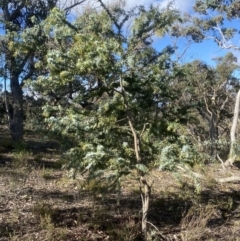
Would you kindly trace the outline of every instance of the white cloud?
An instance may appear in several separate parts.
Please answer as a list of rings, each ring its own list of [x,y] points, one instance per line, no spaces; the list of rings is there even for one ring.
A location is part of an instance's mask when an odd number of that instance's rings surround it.
[[[151,4],[156,5],[158,5],[163,8],[167,6],[170,3],[168,2],[173,2],[173,6],[177,9],[183,12],[187,12],[191,11],[192,8],[195,2],[196,1],[190,0],[177,0],[173,1],[169,0],[126,0],[126,4],[127,8],[129,8],[133,7],[137,5],[143,5],[147,7]],[[107,0],[110,1],[111,3],[111,0]]]
[[[137,5],[142,5],[147,7],[148,6],[151,4],[155,3],[157,1],[151,0],[126,0],[126,6],[127,8],[131,8]]]
[[[176,0],[173,2],[173,6],[177,9],[183,12],[187,12],[191,11],[193,6],[195,2],[196,1],[190,0]],[[161,7],[166,7],[169,3],[171,1],[167,0],[163,0],[159,1],[154,1],[159,3]]]
[[[142,5],[146,7],[150,6],[151,4],[155,5],[159,5],[161,7],[165,7],[167,6],[169,2],[173,2],[173,6],[181,11],[186,12],[190,11],[192,8],[195,2],[194,0],[156,0],[125,0],[126,6],[127,8],[131,8],[137,5]],[[115,0],[104,0],[104,2],[108,3],[112,3],[117,1]]]
[[[166,7],[167,5],[171,0],[125,0],[127,10],[133,7],[138,5],[142,5],[146,7],[150,6],[150,4],[157,5],[158,5],[161,7]],[[195,0],[173,0],[173,6],[181,11],[185,12],[189,12],[192,8],[195,2]],[[90,5],[94,6],[98,5],[98,1],[96,0],[91,0],[87,1],[83,4],[76,7],[77,8],[79,9],[80,8],[87,5],[90,6]],[[59,0],[60,5],[61,7],[65,6],[64,7],[74,4],[75,0]],[[102,1],[106,4],[116,3],[119,1],[113,0],[104,0]]]

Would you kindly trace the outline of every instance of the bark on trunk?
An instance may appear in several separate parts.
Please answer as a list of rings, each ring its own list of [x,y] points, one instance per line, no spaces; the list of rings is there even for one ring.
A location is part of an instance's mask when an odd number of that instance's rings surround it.
[[[10,127],[10,131],[11,137],[14,142],[22,141],[23,139],[23,95],[21,87],[19,83],[18,76],[16,75],[12,75],[10,79],[11,92],[13,97],[13,111],[12,116],[11,116],[9,125]]]
[[[231,142],[229,157],[224,164],[226,166],[231,166],[233,165],[236,158],[235,148],[236,142],[236,131],[238,119],[239,114],[240,98],[240,91],[239,89],[236,99],[234,113],[233,121],[230,134]]]
[[[217,143],[216,143],[218,139],[218,134],[216,122],[216,115],[213,111],[212,114],[210,124],[210,132],[211,148],[211,156],[215,157],[213,158],[216,159],[217,159]]]
[[[148,184],[144,176],[141,176],[140,180],[141,182],[140,186],[141,185],[142,185],[141,189],[142,207],[142,233],[144,237],[144,240],[147,241],[147,217],[149,209],[149,203],[151,188]]]

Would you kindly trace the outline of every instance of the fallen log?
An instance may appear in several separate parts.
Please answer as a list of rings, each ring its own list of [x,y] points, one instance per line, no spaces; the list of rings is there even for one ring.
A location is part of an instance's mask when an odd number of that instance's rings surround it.
[[[204,175],[193,171],[187,168],[185,168],[181,166],[178,165],[177,167],[180,172],[182,172],[183,176],[188,178],[192,178],[194,177],[202,180],[206,180],[207,179]],[[234,182],[240,182],[240,176],[235,176],[237,175],[229,177],[223,178],[214,178],[212,179],[219,183]]]
[[[221,178],[215,179],[215,180],[220,183],[233,182],[240,182],[240,176],[232,176],[230,177],[225,178]]]

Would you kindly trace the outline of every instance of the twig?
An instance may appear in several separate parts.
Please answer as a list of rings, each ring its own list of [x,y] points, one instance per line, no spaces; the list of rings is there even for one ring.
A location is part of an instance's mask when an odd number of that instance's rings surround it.
[[[159,233],[157,234],[161,234],[159,235],[166,240],[166,238],[159,230],[155,225],[150,222],[147,221],[147,224],[150,224],[154,229],[155,227],[155,230]]]
[[[78,5],[79,5],[85,2],[87,0],[81,0],[83,1],[73,3],[73,4],[65,8],[64,10],[67,12]],[[65,4],[66,4],[66,3],[65,2]]]
[[[220,161],[223,168],[224,171],[226,169],[223,161],[217,153],[217,156]]]
[[[145,131],[146,127],[148,123],[145,123],[141,132],[140,137],[141,138]]]

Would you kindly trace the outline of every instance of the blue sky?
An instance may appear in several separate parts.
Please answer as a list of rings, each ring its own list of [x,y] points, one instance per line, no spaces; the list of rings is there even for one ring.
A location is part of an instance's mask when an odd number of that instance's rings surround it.
[[[215,65],[213,58],[224,56],[227,52],[231,51],[238,59],[238,63],[240,64],[240,51],[231,49],[229,50],[225,49],[221,49],[212,39],[207,39],[200,43],[195,43],[191,44],[186,53],[183,57],[183,62],[187,61],[187,62],[195,59],[199,59],[211,65]],[[187,12],[191,14],[197,14],[193,12],[193,6],[195,2],[194,0],[175,0],[174,6],[182,12]],[[239,20],[235,20],[231,21],[225,20],[224,25],[229,28],[230,27],[239,29],[240,22]],[[240,39],[239,35],[235,35],[237,36],[227,43],[228,45],[232,44],[236,45],[240,47]],[[157,1],[161,6],[166,6],[169,1],[170,0],[154,0],[151,2],[156,4]],[[180,40],[179,51],[180,53],[183,52],[187,45],[183,41],[182,45]],[[147,5],[148,3],[149,5],[150,1],[142,0],[139,1],[145,1]],[[169,37],[162,41],[168,41],[169,43]],[[209,13],[213,16],[214,16],[214,12]],[[158,43],[155,43],[155,46],[158,47]],[[133,0],[131,1],[135,1],[137,0]]]

